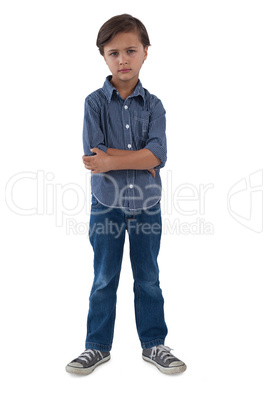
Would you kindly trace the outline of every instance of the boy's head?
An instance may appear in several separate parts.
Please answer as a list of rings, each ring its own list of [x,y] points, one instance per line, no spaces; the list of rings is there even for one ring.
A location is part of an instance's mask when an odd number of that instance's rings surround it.
[[[136,18],[135,18],[128,14],[124,14],[115,16],[108,20],[103,25],[100,29],[98,34],[96,43],[102,56],[104,56],[104,48],[118,33],[127,32],[136,32],[144,48],[150,46],[150,42],[148,34],[146,29],[142,22]]]

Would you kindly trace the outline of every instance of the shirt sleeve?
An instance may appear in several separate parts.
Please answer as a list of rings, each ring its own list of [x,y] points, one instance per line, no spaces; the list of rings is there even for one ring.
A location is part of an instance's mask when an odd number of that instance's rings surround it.
[[[167,159],[167,155],[166,132],[166,116],[165,118],[166,113],[161,101],[158,98],[156,104],[153,108],[150,119],[149,128],[148,138],[146,142],[145,148],[149,149],[153,154],[161,160],[161,163],[155,168],[159,169],[165,166]]]
[[[105,138],[103,133],[101,129],[100,119],[100,115],[95,109],[93,105],[91,105],[88,98],[85,99],[84,113],[83,132],[83,144],[84,154],[88,156],[94,155],[95,154],[89,150],[95,147],[105,152],[106,152],[108,148],[105,144]]]

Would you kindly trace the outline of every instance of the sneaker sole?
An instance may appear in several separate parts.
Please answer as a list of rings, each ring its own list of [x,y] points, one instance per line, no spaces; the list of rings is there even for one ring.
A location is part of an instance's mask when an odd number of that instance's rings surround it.
[[[143,360],[144,360],[147,362],[154,364],[158,369],[160,371],[165,374],[176,374],[184,372],[187,368],[188,367],[184,364],[183,364],[180,366],[178,366],[167,368],[160,365],[155,361],[151,359],[144,356],[142,356]]]
[[[70,373],[82,375],[87,375],[92,373],[97,366],[110,360],[111,356],[109,355],[96,363],[96,364],[90,367],[86,368],[75,367],[68,365],[65,368],[68,373]]]

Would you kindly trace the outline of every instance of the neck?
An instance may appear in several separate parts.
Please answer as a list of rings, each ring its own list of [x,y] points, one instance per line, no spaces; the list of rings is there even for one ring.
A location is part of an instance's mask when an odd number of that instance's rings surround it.
[[[122,81],[118,82],[118,81],[113,78],[115,77],[113,77],[110,82],[117,90],[120,94],[123,99],[125,99],[132,94],[138,82],[138,77],[135,77],[135,81],[133,81],[131,80],[126,82]]]

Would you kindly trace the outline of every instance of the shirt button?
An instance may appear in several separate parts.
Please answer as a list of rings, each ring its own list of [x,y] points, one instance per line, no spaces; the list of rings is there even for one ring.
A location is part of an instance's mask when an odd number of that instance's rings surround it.
[[[125,127],[128,129],[130,128],[128,127],[130,127],[127,123]]]
[[[130,184],[129,187],[130,188],[132,189],[133,188],[133,184]]]
[[[128,148],[131,148],[132,147],[131,144],[128,144]]]
[[[124,107],[127,111],[128,107],[126,104]]]

